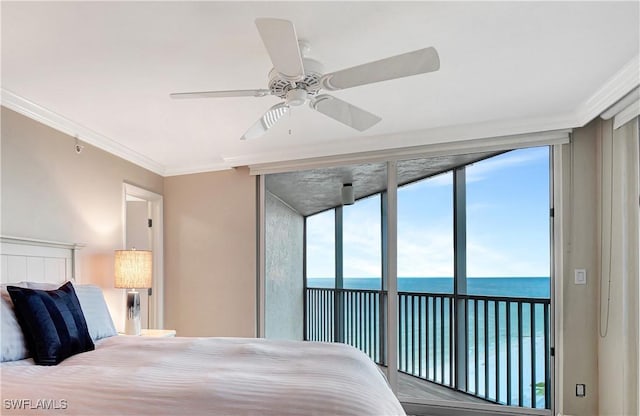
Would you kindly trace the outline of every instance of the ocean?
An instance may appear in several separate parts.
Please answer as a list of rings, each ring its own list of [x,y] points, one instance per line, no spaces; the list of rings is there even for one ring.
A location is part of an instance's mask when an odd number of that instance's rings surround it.
[[[538,298],[550,298],[550,277],[501,277],[499,278],[468,278],[467,294],[474,295]],[[453,293],[453,278],[398,277],[398,292],[404,292]],[[381,286],[381,278],[344,278],[344,288],[351,289],[368,289],[379,290]],[[334,278],[308,278],[308,288],[334,288]]]

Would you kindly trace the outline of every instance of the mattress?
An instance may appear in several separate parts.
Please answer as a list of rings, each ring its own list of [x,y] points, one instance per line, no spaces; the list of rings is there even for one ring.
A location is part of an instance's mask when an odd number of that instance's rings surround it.
[[[342,344],[235,338],[163,338],[117,336],[98,341],[95,350],[74,356],[53,367],[37,366],[30,359],[4,364],[0,367],[2,414],[131,415],[405,415],[404,411],[378,368],[366,355],[352,347]]]

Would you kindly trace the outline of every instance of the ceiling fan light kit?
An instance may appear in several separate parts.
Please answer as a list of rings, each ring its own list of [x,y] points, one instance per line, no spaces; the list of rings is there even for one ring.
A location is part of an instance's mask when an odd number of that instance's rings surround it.
[[[436,71],[440,68],[438,52],[432,47],[425,48],[326,74],[321,63],[305,56],[310,50],[309,44],[302,40],[298,40],[294,24],[288,20],[272,18],[257,18],[255,23],[273,65],[269,75],[268,89],[209,91],[178,93],[170,94],[171,98],[177,99],[190,98],[257,97],[273,95],[285,100],[270,108],[241,138],[242,140],[260,137],[289,111],[290,106],[301,106],[308,101],[310,108],[359,131],[365,131],[382,120],[378,116],[328,94],[319,94],[321,89],[333,91]]]

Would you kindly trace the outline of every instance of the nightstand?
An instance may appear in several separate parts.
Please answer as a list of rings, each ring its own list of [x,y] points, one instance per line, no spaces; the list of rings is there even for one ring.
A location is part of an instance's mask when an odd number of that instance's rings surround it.
[[[142,329],[141,332],[140,336],[149,337],[175,337],[176,335],[176,330],[164,329]],[[124,335],[126,334],[120,333],[117,335]]]

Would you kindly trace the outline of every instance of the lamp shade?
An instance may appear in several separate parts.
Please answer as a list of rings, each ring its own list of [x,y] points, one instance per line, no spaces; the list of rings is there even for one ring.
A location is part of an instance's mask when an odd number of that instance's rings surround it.
[[[152,285],[152,252],[144,250],[115,250],[115,288],[150,288]]]

